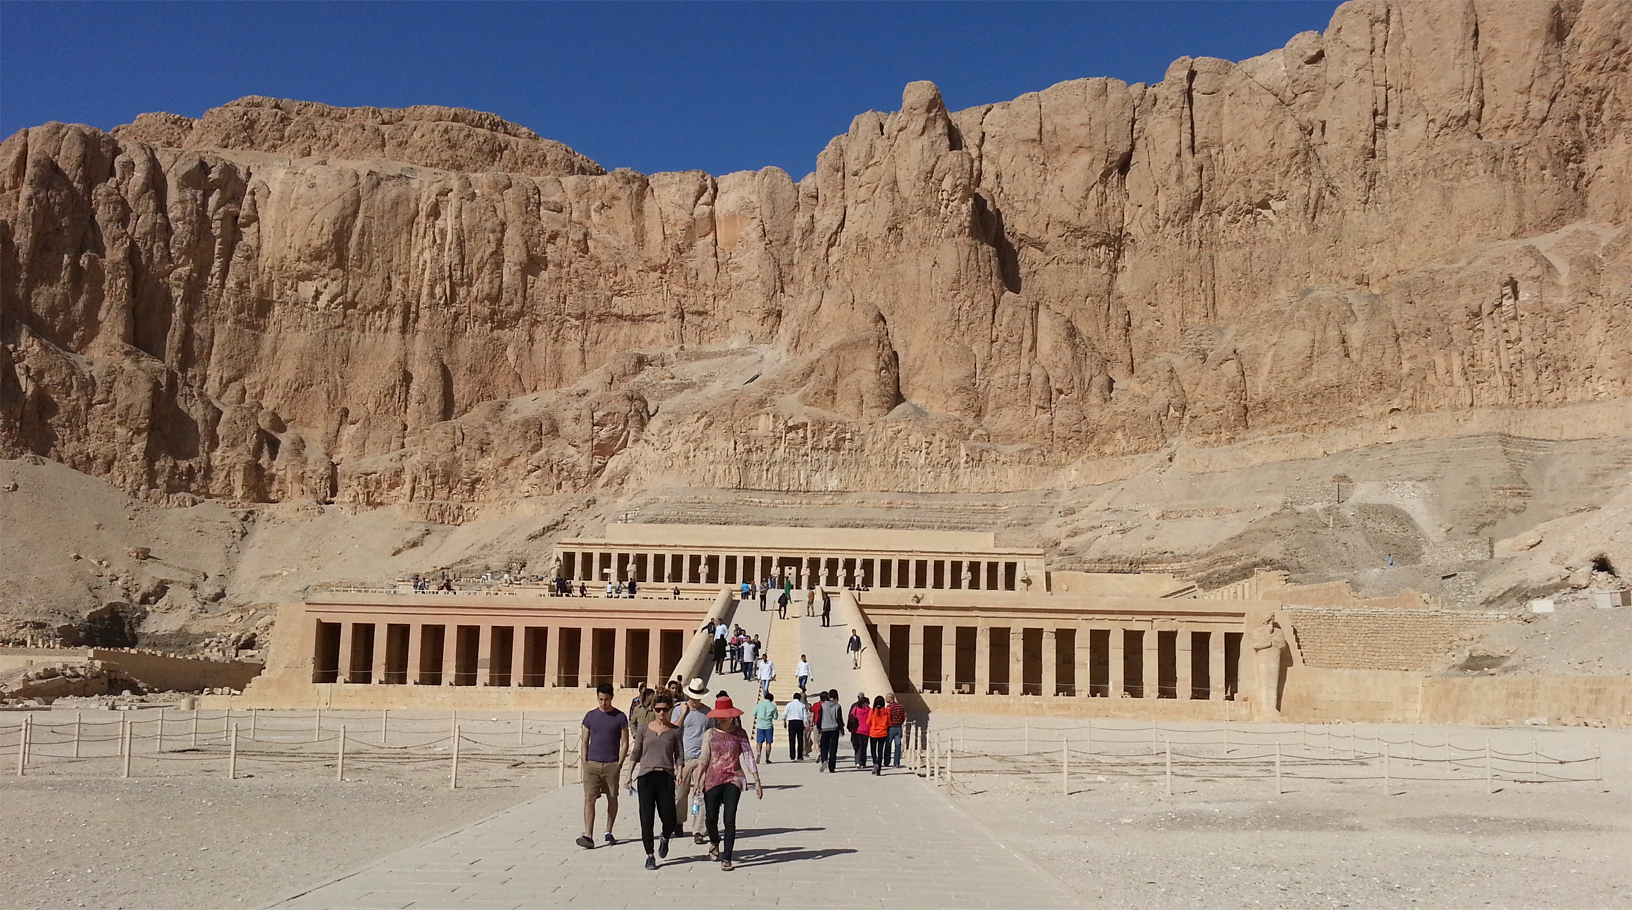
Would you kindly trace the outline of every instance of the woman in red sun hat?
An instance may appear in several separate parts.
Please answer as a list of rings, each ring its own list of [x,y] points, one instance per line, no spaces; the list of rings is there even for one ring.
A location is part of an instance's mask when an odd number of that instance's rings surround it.
[[[720,861],[722,871],[731,871],[737,807],[742,791],[751,779],[758,799],[763,799],[763,787],[753,757],[751,743],[740,722],[743,711],[734,707],[730,697],[720,697],[708,717],[716,720],[717,726],[705,732],[701,747],[701,761],[693,783],[704,795],[707,829],[711,845],[709,856]],[[722,806],[724,811],[723,849],[719,822]]]

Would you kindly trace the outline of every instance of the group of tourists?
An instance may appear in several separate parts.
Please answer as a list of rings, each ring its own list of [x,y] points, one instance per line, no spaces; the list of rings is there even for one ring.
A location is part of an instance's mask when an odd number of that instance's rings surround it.
[[[636,797],[647,870],[654,870],[669,855],[673,841],[690,836],[696,845],[708,845],[708,855],[724,871],[732,871],[737,809],[743,792],[752,787],[757,799],[765,796],[759,768],[770,763],[778,719],[788,731],[790,761],[806,761],[812,737],[819,738],[818,771],[837,773],[840,737],[846,730],[851,734],[855,769],[867,770],[870,755],[872,774],[881,775],[884,767],[900,767],[905,709],[892,694],[878,696],[870,702],[862,692],[846,713],[836,690],[821,691],[809,701],[800,691],[779,712],[773,694],[764,687],[751,715],[755,733],[751,739],[743,724],[744,713],[723,689],[715,694],[712,707],[705,705],[709,689],[700,677],[682,689],[677,679],[658,690],[644,688],[627,715],[613,704],[614,690],[610,683],[597,686],[597,706],[585,715],[580,734],[584,798],[584,828],[576,844],[593,850],[597,805],[602,795],[608,800],[602,844],[613,845],[620,791]]]

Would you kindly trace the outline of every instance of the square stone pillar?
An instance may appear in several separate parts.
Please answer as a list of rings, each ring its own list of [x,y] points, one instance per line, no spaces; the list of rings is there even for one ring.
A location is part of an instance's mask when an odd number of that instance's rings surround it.
[[[612,676],[612,683],[615,688],[625,688],[633,682],[645,682],[649,685],[649,681],[632,681],[628,679],[627,667],[628,661],[628,641],[630,630],[626,628],[614,628],[614,646]]]
[[[548,687],[557,687],[561,686],[560,669],[561,641],[561,628],[558,624],[545,627],[544,656],[544,675],[543,686]]]
[[[415,622],[409,625],[409,634],[407,664],[405,671],[405,679],[408,685],[417,685],[421,683],[421,667],[423,640],[423,624]]]
[[[509,685],[514,688],[524,686],[527,667],[526,656],[526,644],[528,630],[526,626],[520,624],[512,626],[511,654],[510,663],[511,668]]]
[[[1024,626],[1011,626],[1009,630],[1010,638],[1009,665],[1009,695],[1015,695],[1023,694],[1024,684]]]
[[[340,683],[351,683],[352,663],[352,649],[354,637],[354,622],[344,621],[340,623],[341,628],[336,681]]]
[[[593,676],[593,627],[583,626],[580,630],[578,688],[593,688],[595,684]]]
[[[375,632],[373,640],[371,676],[370,682],[377,685],[385,682],[386,669],[388,653],[389,635],[390,624],[383,621],[375,622]]]
[[[1182,628],[1177,632],[1175,653],[1176,685],[1176,697],[1181,700],[1188,700],[1192,698],[1193,685],[1192,680],[1192,631],[1187,628]]]
[[[493,626],[489,623],[483,623],[478,626],[476,673],[475,685],[482,687],[489,687],[493,685],[492,677],[493,659]]]
[[[1222,628],[1216,626],[1209,631],[1209,700],[1223,700],[1225,696],[1225,658],[1224,635]]]
[[[1153,699],[1158,696],[1159,662],[1158,634],[1153,626],[1146,629],[1143,638],[1143,697]]]
[[[1045,628],[1043,632],[1041,661],[1042,659],[1042,696],[1046,698],[1052,698],[1056,696],[1058,687],[1057,671],[1058,661],[1058,637],[1057,630],[1052,628]]]
[[[1125,628],[1112,626],[1108,637],[1109,649],[1108,661],[1109,679],[1109,696],[1114,699],[1122,698],[1126,683],[1124,670]]]
[[[442,663],[442,675],[441,686],[454,686],[457,664],[459,626],[456,621],[451,621],[444,624]]]
[[[645,673],[648,683],[658,688],[654,683],[665,682],[665,671],[661,664],[660,658],[662,633],[660,629],[653,628],[648,631],[648,644],[646,656]]]
[[[980,624],[977,628],[976,643],[974,692],[978,695],[985,695],[990,692],[991,684],[991,675],[990,671],[991,661],[991,627]]]
[[[924,651],[925,644],[924,625],[920,623],[912,623],[909,628],[908,659],[908,667],[909,685],[920,692],[924,691],[925,656]]]

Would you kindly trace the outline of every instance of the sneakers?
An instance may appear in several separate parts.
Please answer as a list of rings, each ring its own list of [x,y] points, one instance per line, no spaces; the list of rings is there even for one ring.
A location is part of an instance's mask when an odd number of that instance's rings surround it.
[[[658,867],[656,860],[653,856],[647,855],[645,859],[644,868],[647,870],[656,871]]]
[[[593,840],[589,837],[580,835],[575,842],[578,846],[588,849],[593,849],[595,845]]]
[[[603,841],[606,846],[616,845],[616,840],[611,832],[606,832],[603,837]]]
[[[665,836],[660,839],[657,851],[657,856],[661,858],[667,858],[669,852],[670,840],[669,836]],[[647,861],[650,862],[650,856]]]

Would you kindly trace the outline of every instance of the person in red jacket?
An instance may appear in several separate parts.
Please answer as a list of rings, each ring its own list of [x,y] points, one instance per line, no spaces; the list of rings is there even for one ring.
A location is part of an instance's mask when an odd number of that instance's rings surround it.
[[[870,740],[870,717],[871,711],[864,693],[858,693],[857,700],[850,710],[847,724],[851,737],[855,760],[856,769],[865,769],[867,762],[867,752]]]
[[[873,766],[873,774],[877,776],[881,775],[887,749],[889,737],[890,714],[883,696],[876,696],[869,714],[869,733]]]

